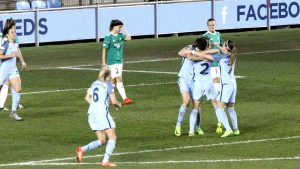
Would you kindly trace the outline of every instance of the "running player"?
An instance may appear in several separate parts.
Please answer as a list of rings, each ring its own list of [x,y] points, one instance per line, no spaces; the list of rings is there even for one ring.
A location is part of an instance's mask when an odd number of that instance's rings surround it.
[[[117,108],[118,112],[121,106],[121,105],[116,99],[114,92],[114,88],[110,81],[111,75],[111,71],[109,67],[105,65],[103,65],[98,77],[98,80],[95,81],[88,90],[85,99],[89,103],[88,116],[88,121],[91,128],[95,133],[97,137],[97,139],[82,147],[76,147],[76,158],[78,163],[81,162],[85,152],[98,148],[104,145],[106,141],[106,134],[108,137],[108,139],[104,156],[101,166],[104,167],[117,166],[116,164],[109,162],[109,159],[112,154],[116,144],[116,137],[115,128],[116,126],[114,121],[108,110],[109,110],[109,98],[113,105]]]
[[[11,90],[11,93],[13,93],[13,89],[9,83],[9,81],[7,81],[2,87],[1,91],[0,92],[0,111],[9,111],[9,109],[5,107],[5,103],[8,95],[9,86]],[[16,25],[15,21],[11,18],[7,20],[5,24],[4,29],[11,25],[14,29],[16,29]],[[25,64],[24,58],[22,63],[21,61],[21,67],[22,69],[26,69],[27,67],[26,62]],[[17,36],[16,36],[14,40],[15,43],[19,43],[19,40]],[[24,108],[23,105],[19,104],[17,109],[22,109]],[[23,58],[22,54],[20,50],[20,48],[18,48],[19,55]],[[2,43],[2,38],[6,38],[2,36],[2,34],[1,32],[0,37]]]
[[[21,81],[18,69],[17,68],[16,63],[17,57],[20,59],[21,63],[25,63],[22,57],[19,52],[18,47],[18,43],[15,43],[16,34],[14,26],[15,25],[13,20],[9,18],[6,22],[8,23],[6,27],[4,29],[2,33],[1,45],[0,50],[0,57],[1,61],[0,72],[0,90],[5,83],[6,83],[7,79],[12,86],[12,109],[10,114],[11,115],[9,116],[18,121],[22,120],[22,119],[17,113],[17,108],[19,104],[21,95]]]

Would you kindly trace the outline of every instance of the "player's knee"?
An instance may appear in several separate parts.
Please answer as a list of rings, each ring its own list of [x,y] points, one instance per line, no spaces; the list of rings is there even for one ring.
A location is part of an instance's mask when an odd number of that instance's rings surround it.
[[[21,93],[21,88],[18,88],[16,89],[15,90],[16,93]]]
[[[101,144],[102,145],[106,144],[106,140],[102,139],[99,140]]]

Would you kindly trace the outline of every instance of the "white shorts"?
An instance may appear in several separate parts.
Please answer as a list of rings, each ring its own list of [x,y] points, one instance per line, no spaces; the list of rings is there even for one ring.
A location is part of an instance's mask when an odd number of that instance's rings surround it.
[[[216,78],[220,78],[220,67],[211,67],[211,71],[210,69],[211,73],[211,75],[212,79]]]
[[[179,78],[178,80],[178,84],[180,92],[181,93],[185,92],[189,92],[189,93],[192,97],[193,87],[193,81],[191,80],[187,80],[183,78]]]
[[[217,100],[224,103],[235,103],[235,99],[237,91],[237,88],[236,83],[229,83],[227,84],[221,84],[220,91],[218,95]]]
[[[14,71],[10,72],[4,71],[0,71],[0,85],[4,85],[8,79],[9,80],[12,79],[16,77],[20,77],[19,72],[17,68],[15,68]]]
[[[207,100],[214,99],[217,97],[216,90],[215,92],[214,86],[212,82],[213,81],[195,81],[193,87],[193,100],[201,101],[204,96],[204,94],[207,98]]]
[[[107,115],[98,113],[99,114],[95,114],[91,113],[92,114],[88,114],[88,120],[90,127],[93,131],[101,131],[106,129],[115,128],[116,128],[115,123],[112,117],[109,113]]]
[[[123,66],[123,64],[112,64],[114,65],[109,65],[109,67],[111,71],[111,77],[114,78],[122,76]]]

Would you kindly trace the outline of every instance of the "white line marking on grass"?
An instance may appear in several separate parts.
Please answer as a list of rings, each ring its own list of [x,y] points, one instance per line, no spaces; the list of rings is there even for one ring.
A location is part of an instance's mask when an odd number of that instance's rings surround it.
[[[137,164],[141,165],[154,164],[171,164],[190,163],[216,163],[235,162],[244,162],[263,161],[269,161],[288,160],[300,160],[300,157],[298,156],[294,156],[296,157],[280,157],[260,158],[254,158],[234,159],[225,159],[205,160],[185,160],[181,161],[177,160],[175,161],[171,160],[167,161],[150,161],[134,162],[130,161],[126,162],[114,162],[117,164]],[[100,165],[100,162],[90,163],[80,163],[80,164],[73,162],[75,163],[56,163],[48,162],[50,163],[44,162],[29,162],[27,163],[16,163],[6,164],[0,165],[0,167],[11,166],[64,166],[83,165]]]
[[[30,92],[26,92],[20,94],[27,95],[32,94],[36,94],[51,93],[64,92],[77,91],[86,90],[89,88],[80,88],[76,89],[68,89],[56,90],[42,91]],[[148,84],[142,83],[130,85],[126,85],[125,87],[135,87],[150,86],[162,85],[173,84],[178,83],[176,82],[162,82],[160,83],[150,83]]]
[[[239,141],[235,142],[221,143],[217,143],[204,145],[186,146],[179,147],[175,147],[160,149],[145,150],[133,152],[126,152],[114,153],[113,156],[117,156],[134,154],[138,154],[156,152],[161,152],[168,151],[185,149],[198,148],[206,147],[223,146],[230,145],[245,144],[256,143],[273,141],[288,140],[295,139],[299,139],[300,137],[300,136],[290,136],[292,137],[276,138],[265,139],[253,140]],[[67,157],[65,158],[58,158],[54,159],[46,160],[33,161],[16,163],[4,164],[0,164],[0,168],[2,166],[15,166],[26,165],[30,165],[38,163],[46,163],[62,161],[71,160],[75,160],[75,157]],[[103,157],[103,155],[96,155],[92,156],[84,156],[84,159],[87,158]]]
[[[285,52],[296,51],[300,51],[300,49],[283,49],[279,50],[271,50],[263,51],[253,52],[249,52],[239,53],[239,55],[244,55],[259,54],[268,53]],[[83,65],[73,65],[69,66],[55,67],[48,67],[44,68],[28,69],[31,70],[47,70],[52,69],[73,68],[82,67],[101,66],[100,64],[87,64]],[[173,57],[175,58],[158,59],[146,60],[130,61],[124,62],[125,64],[138,63],[156,62],[165,61],[175,60],[179,60],[182,58],[178,57]]]
[[[281,50],[269,50],[265,51],[251,52],[240,53],[240,55],[244,55],[257,54],[271,53],[284,52],[296,51],[300,51],[300,49],[283,49]]]

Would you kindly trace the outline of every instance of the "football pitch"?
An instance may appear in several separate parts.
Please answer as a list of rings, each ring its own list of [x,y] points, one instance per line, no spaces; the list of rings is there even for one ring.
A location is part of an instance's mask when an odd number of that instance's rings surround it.
[[[183,135],[177,138],[174,133],[179,108],[182,100],[177,86],[177,73],[180,67],[181,61],[177,54],[181,48],[193,42],[198,36],[193,35],[177,37],[168,37],[156,39],[137,39],[125,43],[124,54],[124,70],[123,75],[126,92],[128,97],[133,99],[134,105],[123,105],[120,112],[109,109],[116,123],[117,145],[113,155],[110,160],[118,164],[118,168],[136,169],[141,168],[179,168],[231,168],[235,169],[246,168],[299,168],[300,164],[300,38],[300,28],[267,31],[257,31],[222,34],[224,39],[232,39],[235,43],[239,52],[236,68],[238,90],[235,109],[237,111],[241,135],[236,137],[220,138],[215,132],[217,121],[210,103],[204,99],[202,106],[202,125],[205,135],[188,137],[188,123],[191,107],[186,115],[182,126]],[[29,69],[21,72],[22,86],[22,93],[21,102],[26,107],[18,112],[25,119],[20,122],[14,121],[8,117],[8,112],[0,112],[0,167],[16,169],[72,169],[76,168],[89,169],[99,168],[105,151],[105,147],[86,153],[80,166],[75,161],[75,148],[93,141],[96,137],[89,127],[86,114],[88,106],[84,99],[87,89],[98,76],[101,60],[102,43],[72,43],[74,44],[44,45],[38,48],[32,47],[21,47],[22,52]],[[11,104],[11,96],[9,96],[6,106],[10,108]],[[120,97],[116,90],[116,94],[120,102]]]

